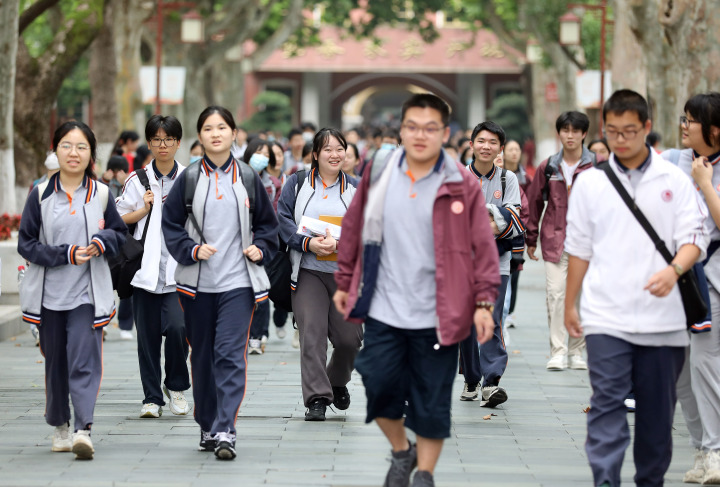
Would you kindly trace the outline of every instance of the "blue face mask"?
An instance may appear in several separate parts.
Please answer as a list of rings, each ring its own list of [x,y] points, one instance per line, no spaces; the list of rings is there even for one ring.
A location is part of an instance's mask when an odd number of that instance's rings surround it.
[[[191,156],[189,162],[191,164],[192,164],[201,160],[204,157],[199,155],[197,156]]]
[[[397,146],[396,144],[388,143],[383,143],[381,147],[381,149],[389,150],[393,150],[398,147]]]
[[[259,153],[255,153],[250,157],[249,165],[259,173],[267,167],[269,163],[269,158]]]
[[[469,165],[473,163],[473,159],[472,157],[468,157],[467,159],[466,157],[465,164],[468,165]]]

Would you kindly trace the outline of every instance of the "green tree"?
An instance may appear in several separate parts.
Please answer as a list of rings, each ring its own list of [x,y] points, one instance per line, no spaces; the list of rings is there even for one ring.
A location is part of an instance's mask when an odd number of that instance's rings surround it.
[[[525,97],[520,94],[507,94],[500,96],[494,100],[492,106],[487,112],[488,119],[492,120],[501,125],[506,133],[508,140],[513,139],[521,143],[533,133],[529,121],[527,110],[527,103]]]
[[[292,119],[291,100],[287,95],[274,91],[266,91],[257,95],[253,101],[253,105],[259,110],[249,119],[244,124],[245,128],[250,131],[270,130],[284,134],[290,132]]]

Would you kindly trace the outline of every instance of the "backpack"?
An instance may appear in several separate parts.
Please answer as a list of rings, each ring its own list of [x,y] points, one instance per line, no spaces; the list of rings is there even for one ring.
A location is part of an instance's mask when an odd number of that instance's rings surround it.
[[[288,312],[292,312],[291,287],[292,265],[290,259],[290,250],[286,243],[278,236],[280,245],[278,251],[272,260],[264,266],[270,282],[269,298],[274,303],[275,307]],[[298,178],[295,196],[297,197],[305,181],[306,171],[302,170],[296,172]]]
[[[525,246],[525,240],[524,233],[508,240],[504,239],[496,240],[496,244],[498,248],[499,256],[509,251],[512,251],[510,272],[514,272],[520,265],[524,263],[524,259],[523,254]],[[503,168],[501,172],[501,184],[502,196],[501,201],[504,201],[506,185],[506,178],[507,170]]]
[[[134,233],[136,224],[131,224],[132,230],[129,230],[125,243],[117,255],[108,259],[112,279],[113,287],[117,292],[119,299],[125,299],[131,297],[133,293],[133,287],[131,283],[135,275],[142,265],[142,258],[144,254],[144,245],[153,208],[152,204],[150,210],[147,216],[141,239],[139,241],[134,238]],[[146,191],[150,190],[150,184],[145,170],[141,169],[135,172],[138,179]]]
[[[200,160],[188,166],[185,170],[185,183],[184,202],[188,217],[201,238],[201,244],[206,243],[201,230],[193,213],[192,208],[195,192],[199,178],[200,170]],[[247,164],[238,162],[242,182],[248,196],[250,221],[251,223],[255,207],[255,190],[254,179],[256,175],[255,171]]]

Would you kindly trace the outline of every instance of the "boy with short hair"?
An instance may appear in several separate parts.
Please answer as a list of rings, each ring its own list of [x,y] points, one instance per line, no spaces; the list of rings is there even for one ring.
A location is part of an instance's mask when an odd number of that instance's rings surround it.
[[[411,472],[417,465],[412,487],[434,486],[433,473],[445,439],[450,436],[450,411],[452,387],[458,364],[458,343],[468,336],[474,322],[479,342],[491,339],[494,327],[491,310],[496,299],[499,282],[498,258],[480,187],[470,173],[443,153],[441,145],[449,139],[449,108],[443,100],[432,94],[417,94],[403,104],[401,134],[404,146],[370,165],[343,220],[343,243],[339,248],[335,304],[349,321],[365,322],[365,342],[355,364],[363,379],[367,397],[367,423],[374,419],[392,446],[391,466],[385,480],[385,487],[408,487]],[[408,442],[405,426],[416,432],[417,446]]]
[[[560,115],[556,121],[556,129],[562,145],[562,150],[541,163],[528,189],[529,217],[526,236],[527,253],[530,259],[538,260],[535,253],[537,247],[538,233],[542,223],[542,231],[540,238],[546,274],[546,294],[551,353],[551,357],[546,366],[548,370],[562,370],[567,368],[583,370],[588,367],[582,355],[585,348],[584,338],[569,337],[563,324],[563,315],[568,256],[563,250],[565,238],[567,205],[568,199],[575,180],[580,173],[592,167],[596,160],[594,154],[583,146],[589,127],[589,118],[584,114],[573,110]],[[547,208],[543,212],[547,200]]]
[[[588,418],[587,454],[596,486],[620,486],[623,458],[630,439],[624,399],[632,386],[636,400],[634,459],[636,467],[635,484],[661,486],[672,456],[672,424],[676,400],[676,383],[683,365],[688,336],[683,305],[676,281],[699,259],[704,259],[708,238],[703,226],[706,215],[692,184],[680,169],[662,159],[644,140],[651,128],[647,103],[642,96],[632,90],[619,90],[609,98],[603,108],[605,133],[612,152],[608,165],[675,258],[667,263],[612,184],[603,167],[590,169],[576,179],[569,203],[565,249],[569,256],[565,305],[565,325],[572,338],[586,338],[590,380],[593,391]],[[582,287],[581,307],[582,323],[575,303]]]
[[[144,418],[157,418],[162,415],[163,393],[169,398],[171,413],[185,416],[191,409],[183,393],[191,386],[186,361],[188,354],[184,316],[176,293],[175,272],[177,263],[167,249],[161,227],[162,215],[164,203],[178,176],[184,169],[174,158],[182,139],[182,128],[178,119],[172,116],[155,115],[148,120],[145,130],[146,139],[154,158],[146,167],[135,171],[128,176],[123,193],[117,200],[118,211],[127,225],[136,224],[134,237],[140,241],[148,218],[150,219],[147,232],[141,266],[131,282],[133,288],[133,308],[138,340],[138,354],[141,380],[145,397],[140,416]],[[165,360],[165,380],[162,386],[161,350],[164,335],[165,339],[164,354]],[[145,187],[139,175],[142,170],[150,189]]]

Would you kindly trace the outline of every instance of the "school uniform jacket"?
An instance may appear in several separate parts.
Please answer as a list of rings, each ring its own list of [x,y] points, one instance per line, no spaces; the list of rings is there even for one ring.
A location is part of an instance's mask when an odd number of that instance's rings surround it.
[[[162,189],[152,167],[151,163],[142,168],[137,170],[129,175],[125,183],[122,194],[116,201],[118,210],[121,215],[130,213],[144,207],[143,197],[146,191],[136,174],[139,171],[145,171],[154,197],[153,209],[151,215],[145,242],[141,266],[131,281],[132,286],[143,289],[149,292],[155,292],[158,281],[162,248],[162,215],[164,205],[162,199]],[[169,254],[167,261],[164,278],[165,286],[175,286],[175,273],[178,262]],[[139,241],[142,236],[148,216],[146,215],[137,222],[133,237]],[[178,163],[176,173],[168,175],[174,179],[186,169]]]
[[[290,258],[292,266],[291,285],[292,290],[296,289],[298,276],[303,253],[309,252],[309,242],[311,238],[298,234],[297,231],[300,220],[304,214],[306,209],[316,190],[315,186],[318,169],[312,169],[306,173],[304,183],[298,194],[297,190],[298,182],[297,172],[289,177],[282,192],[278,207],[278,217],[280,224],[280,236],[290,249]],[[356,192],[357,181],[340,170],[338,188],[341,200],[347,210]]]
[[[52,221],[55,198],[50,198],[54,193],[60,190],[59,173],[33,189],[28,197],[23,213],[19,233],[18,252],[30,265],[20,286],[20,299],[24,322],[39,325],[44,292],[45,268],[75,264],[76,253],[79,246],[69,244],[49,245],[53,240],[52,225],[43,223]],[[106,257],[116,255],[125,242],[127,232],[127,228],[117,212],[113,199],[108,197],[109,190],[106,185],[85,177],[82,183],[87,189],[87,196],[83,208],[88,242],[96,243],[102,255],[94,257],[85,265],[90,265],[90,298],[95,310],[94,327],[106,326],[115,313],[115,304],[111,276]],[[68,281],[68,287],[76,284]]]
[[[276,215],[260,177],[255,174],[253,183],[255,187],[255,201],[252,222],[250,222],[249,202],[248,195],[242,180],[238,161],[233,159],[230,165],[214,169],[232,171],[233,182],[232,186],[236,199],[241,228],[241,247],[236,251],[241,252],[253,243],[264,254],[259,262],[253,262],[246,257],[247,268],[255,296],[256,302],[267,300],[270,283],[262,263],[270,262],[278,247],[277,237],[278,227]],[[183,172],[178,177],[166,200],[162,217],[162,228],[168,250],[178,263],[175,276],[177,292],[194,299],[196,294],[200,273],[203,269],[202,262],[197,259],[197,252],[200,246],[201,238],[188,216],[184,200],[187,172]],[[198,180],[193,199],[192,212],[201,230],[204,225],[206,200],[210,190],[210,172],[202,159],[195,164],[201,164]]]
[[[667,297],[656,297],[644,289],[650,277],[668,265],[622,199],[602,169],[591,168],[578,176],[570,197],[565,250],[571,255],[590,263],[583,281],[580,314],[584,326],[599,329],[613,329],[627,333],[644,334],[686,330],[686,320],[680,294],[676,285]],[[708,213],[688,178],[678,168],[651,150],[651,161],[634,190],[626,173],[618,168],[614,154],[610,159],[610,165],[625,188],[673,255],[685,244],[694,244],[701,249],[700,261],[704,259],[708,238],[703,225]]]
[[[529,218],[526,222],[526,234],[525,239],[527,247],[537,247],[538,230],[541,230],[540,239],[543,259],[548,262],[559,263],[562,257],[564,243],[566,236],[566,217],[568,206],[568,184],[565,180],[561,166],[563,155],[563,150],[542,162],[536,171],[528,190],[527,195],[529,206]],[[580,173],[592,167],[595,160],[594,154],[587,149],[583,147],[581,159],[572,177],[571,187]],[[545,175],[545,169],[551,161],[557,165],[558,170],[548,181]],[[543,191],[547,182],[549,190],[547,204],[544,212],[545,203],[543,199]],[[542,228],[540,228],[540,221],[542,217]]]
[[[500,280],[498,253],[490,226],[483,193],[475,177],[461,165],[453,161],[448,154],[442,154],[445,161],[441,170],[443,181],[437,193],[433,207],[433,235],[436,266],[436,331],[439,344],[446,346],[458,343],[470,335],[477,302],[496,302]],[[342,231],[342,242],[338,250],[338,269],[334,275],[339,290],[349,293],[345,320],[357,323],[364,321],[369,311],[380,261],[382,241],[382,222],[368,216],[372,211],[382,211],[384,196],[376,190],[383,182],[383,173],[399,163],[404,151],[396,149],[387,160],[373,162],[366,170],[354,199],[343,220]],[[414,283],[407,283],[409,293]]]

